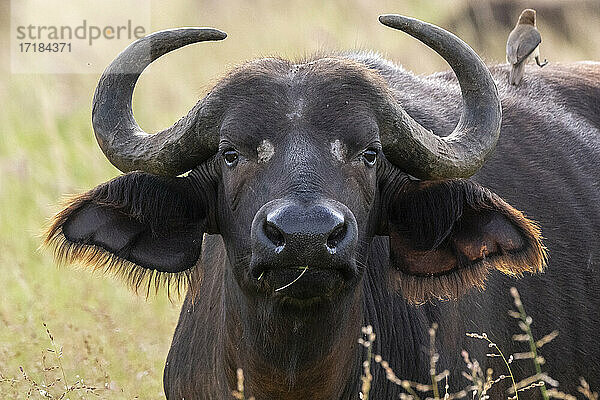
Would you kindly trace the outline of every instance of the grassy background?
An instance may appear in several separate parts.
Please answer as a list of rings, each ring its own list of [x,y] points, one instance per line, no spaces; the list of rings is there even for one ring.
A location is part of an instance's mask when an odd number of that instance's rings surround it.
[[[47,324],[62,355],[60,360],[69,385],[82,378],[85,385],[96,387],[100,399],[162,398],[162,370],[178,315],[179,301],[171,303],[162,294],[146,300],[129,292],[121,282],[73,268],[57,268],[49,254],[38,250],[41,229],[51,215],[59,210],[61,196],[87,190],[119,174],[104,158],[94,140],[90,125],[90,104],[98,75],[23,75],[10,73],[9,52],[9,1],[0,0],[1,43],[0,120],[0,398],[26,398],[33,384],[24,378],[20,368],[38,384],[55,382],[63,374],[61,369],[44,370],[45,366],[57,365],[56,354],[48,351],[53,346],[42,323]],[[501,2],[429,0],[379,1],[374,5],[369,0],[333,1],[324,2],[315,0],[294,1],[254,0],[246,2],[208,0],[202,1],[152,2],[152,30],[188,25],[213,26],[229,32],[228,39],[220,43],[206,43],[177,52],[155,62],[141,78],[134,97],[135,113],[143,128],[153,131],[167,126],[184,113],[232,66],[253,58],[270,55],[299,58],[312,53],[340,49],[374,49],[420,74],[447,69],[443,60],[415,40],[380,25],[376,17],[383,13],[400,13],[417,17],[448,27],[468,42],[490,63],[503,62],[505,40],[520,10],[526,6],[538,8],[539,25],[543,38],[542,56],[553,62],[600,58],[600,6],[598,1],[511,1],[511,6],[502,6]],[[70,398],[96,398],[83,390],[69,394]],[[62,382],[47,390],[54,395],[62,393]],[[41,398],[39,391],[32,391],[31,398]]]

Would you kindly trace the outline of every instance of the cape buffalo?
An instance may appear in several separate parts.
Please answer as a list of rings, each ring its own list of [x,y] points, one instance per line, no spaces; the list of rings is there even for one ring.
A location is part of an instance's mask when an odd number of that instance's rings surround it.
[[[169,399],[226,399],[236,387],[236,369],[244,369],[246,396],[261,399],[359,399],[364,348],[357,343],[363,325],[371,324],[377,336],[372,353],[381,355],[400,378],[430,383],[429,326],[437,322],[438,370],[448,369],[450,392],[466,386],[462,348],[498,374],[506,372],[503,362],[485,357],[489,346],[464,334],[483,331],[507,353],[527,351],[510,339],[519,329],[506,312],[512,308],[509,287],[518,287],[540,335],[557,329],[561,335],[543,348],[544,370],[560,382],[562,390],[574,392],[581,375],[597,388],[600,383],[600,283],[598,242],[600,238],[600,63],[551,64],[542,70],[530,69],[519,88],[509,87],[507,65],[487,67],[468,45],[444,29],[410,18],[390,14],[379,18],[384,25],[407,32],[439,53],[455,71],[419,77],[373,54],[350,53],[293,62],[276,58],[257,59],[230,72],[184,117],[164,131],[147,135],[133,119],[131,100],[135,84],[143,69],[161,55],[194,42],[225,39],[224,32],[207,28],[184,28],[157,32],[133,43],[112,62],[100,79],[94,98],[92,118],[96,139],[108,159],[125,174],[73,199],[55,218],[46,238],[62,262],[80,262],[122,275],[137,289],[186,281],[188,290],[164,372],[165,393]],[[385,370],[374,366],[370,399],[395,399],[404,390],[386,379]],[[536,374],[531,360],[516,360],[511,365],[517,380]],[[496,385],[495,398],[505,397],[506,380]],[[536,397],[537,389],[520,395]]]

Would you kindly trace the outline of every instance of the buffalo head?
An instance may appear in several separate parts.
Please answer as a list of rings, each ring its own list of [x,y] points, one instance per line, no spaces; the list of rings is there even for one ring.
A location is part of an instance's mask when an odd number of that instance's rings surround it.
[[[448,137],[437,136],[416,122],[398,103],[388,77],[351,56],[320,58],[297,64],[281,59],[268,58],[250,62],[230,73],[183,118],[155,135],[144,132],[133,118],[131,101],[135,83],[146,66],[164,54],[193,42],[225,39],[225,33],[208,28],[185,28],[157,32],[133,43],[114,60],[101,77],[93,101],[93,125],[98,143],[109,160],[125,174],[78,197],[56,217],[46,240],[55,244],[59,258],[93,264],[125,275],[134,286],[159,284],[163,278],[186,278],[193,291],[201,278],[198,264],[204,234],[220,234],[224,243],[229,290],[241,291],[251,303],[285,304],[299,310],[310,305],[340,302],[359,296],[359,282],[369,264],[367,249],[375,236],[389,236],[390,282],[411,301],[422,301],[434,297],[455,297],[473,286],[481,286],[490,269],[496,268],[513,275],[542,268],[543,252],[536,227],[499,197],[469,180],[493,151],[499,135],[501,112],[496,86],[484,63],[462,40],[439,28],[414,19],[393,15],[380,17],[383,24],[405,31],[434,49],[449,63],[459,79],[464,107],[457,126]],[[302,279],[286,287],[302,273]]]

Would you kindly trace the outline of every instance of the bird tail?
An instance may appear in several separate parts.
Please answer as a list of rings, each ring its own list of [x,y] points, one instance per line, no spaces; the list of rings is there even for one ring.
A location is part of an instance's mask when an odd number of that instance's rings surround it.
[[[509,77],[509,83],[513,85],[519,85],[520,82],[523,76],[525,64],[526,63],[522,62],[517,64],[512,65],[512,66]]]

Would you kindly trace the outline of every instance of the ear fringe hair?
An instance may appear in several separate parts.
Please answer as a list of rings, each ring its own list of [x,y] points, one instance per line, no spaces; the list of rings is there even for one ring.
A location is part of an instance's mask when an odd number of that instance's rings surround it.
[[[461,268],[442,275],[422,276],[414,276],[395,268],[391,268],[393,290],[401,290],[402,294],[411,304],[422,304],[435,299],[442,300],[456,300],[473,288],[485,290],[485,282],[490,272],[496,269],[507,275],[519,278],[526,273],[534,273],[543,271],[545,256],[545,249],[540,252],[532,250],[518,254],[506,254],[482,260],[470,266]]]
[[[74,264],[86,267],[92,267],[94,272],[98,271],[121,279],[137,294],[142,294],[147,298],[158,293],[161,288],[166,287],[168,298],[172,301],[180,298],[188,289],[195,299],[200,284],[201,276],[201,269],[196,267],[177,273],[170,273],[144,268],[130,261],[121,258],[96,245],[82,244],[69,241],[64,235],[61,226],[59,213],[48,231],[42,247],[52,249],[56,262],[61,265]]]

